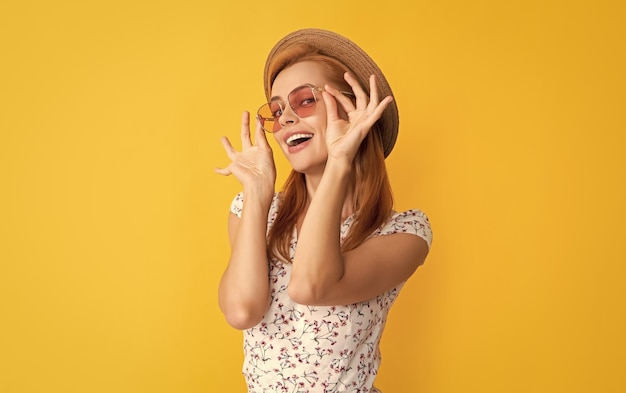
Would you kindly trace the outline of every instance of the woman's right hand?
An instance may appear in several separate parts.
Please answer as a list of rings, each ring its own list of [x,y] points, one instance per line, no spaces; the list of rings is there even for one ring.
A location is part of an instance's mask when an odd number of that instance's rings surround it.
[[[241,132],[242,148],[240,152],[235,149],[230,142],[227,137],[222,137],[221,141],[227,154],[231,161],[229,165],[224,168],[216,168],[215,171],[219,174],[226,176],[233,174],[242,184],[245,190],[248,189],[269,193],[273,196],[276,178],[276,169],[273,157],[273,153],[260,122],[256,120],[255,139],[255,144],[252,143],[250,131],[250,113],[245,111],[242,116]]]

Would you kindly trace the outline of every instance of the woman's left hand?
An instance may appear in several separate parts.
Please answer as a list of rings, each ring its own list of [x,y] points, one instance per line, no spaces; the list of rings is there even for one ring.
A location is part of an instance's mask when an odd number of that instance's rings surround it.
[[[352,163],[361,143],[365,138],[373,125],[381,116],[384,110],[394,97],[388,96],[379,102],[377,83],[374,75],[370,76],[370,96],[363,90],[354,76],[350,73],[346,73],[345,78],[352,88],[356,98],[355,103],[348,97],[332,86],[326,86],[323,95],[327,111],[327,119],[326,142],[329,159],[347,160],[348,163]],[[348,119],[340,118],[337,104],[338,102],[347,114]]]

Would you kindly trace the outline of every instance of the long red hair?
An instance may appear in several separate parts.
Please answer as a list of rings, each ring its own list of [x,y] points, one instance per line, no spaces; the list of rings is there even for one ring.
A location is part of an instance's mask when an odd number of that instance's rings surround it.
[[[380,136],[383,131],[377,121],[362,143],[354,159],[351,182],[354,188],[353,206],[355,212],[352,225],[342,245],[343,253],[356,248],[387,220],[393,208],[393,197],[386,170],[383,144]],[[277,215],[268,235],[268,256],[290,263],[290,242],[300,214],[307,206],[307,192],[305,175],[293,169],[282,187]],[[320,54],[314,49],[304,46],[296,46],[282,52],[269,67],[269,83],[272,84],[277,74],[284,69],[294,64],[304,61],[316,61],[326,69],[330,83],[341,90],[351,90],[343,76],[348,69],[339,61],[331,57]],[[363,90],[368,91],[368,86],[362,86]]]

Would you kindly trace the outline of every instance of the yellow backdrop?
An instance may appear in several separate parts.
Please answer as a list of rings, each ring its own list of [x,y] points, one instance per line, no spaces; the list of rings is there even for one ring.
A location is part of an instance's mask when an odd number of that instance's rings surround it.
[[[397,147],[387,161],[399,209],[418,207],[429,213],[436,236],[430,257],[406,286],[389,318],[378,385],[387,393],[626,392],[625,296],[625,147],[624,7],[620,1],[411,1],[401,2],[317,0],[313,2],[219,1],[58,1],[4,1],[0,7],[0,178],[2,186],[0,216],[0,392],[243,392],[241,334],[227,326],[216,305],[216,286],[228,257],[226,222],[229,201],[240,188],[236,180],[215,175],[212,168],[228,163],[218,138],[227,134],[237,143],[241,110],[254,110],[263,102],[262,69],[267,52],[282,35],[302,27],[330,28],[355,40],[379,61],[393,87],[400,110],[401,128]],[[288,166],[279,158],[282,181]]]

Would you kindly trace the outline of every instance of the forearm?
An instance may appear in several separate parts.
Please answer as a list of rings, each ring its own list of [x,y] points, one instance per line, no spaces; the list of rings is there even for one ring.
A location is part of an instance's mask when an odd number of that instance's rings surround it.
[[[329,159],[324,173],[309,207],[298,236],[298,244],[295,255],[290,284],[291,292],[295,297],[297,292],[306,297],[315,297],[324,292],[326,287],[334,284],[340,280],[344,272],[344,263],[340,245],[340,229],[342,217],[342,211],[347,190],[351,168],[349,164]]]
[[[269,296],[268,265],[267,256],[266,237],[267,219],[271,198],[266,195],[259,197],[253,192],[244,191],[244,201],[241,217],[231,241],[231,256],[227,267],[220,282],[218,294],[219,304],[229,323],[237,328],[246,328],[260,319],[267,308]]]

